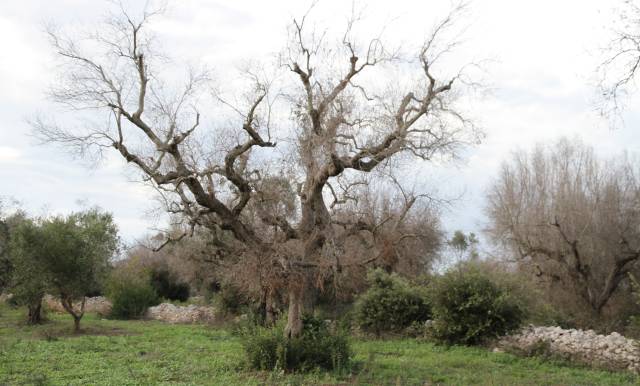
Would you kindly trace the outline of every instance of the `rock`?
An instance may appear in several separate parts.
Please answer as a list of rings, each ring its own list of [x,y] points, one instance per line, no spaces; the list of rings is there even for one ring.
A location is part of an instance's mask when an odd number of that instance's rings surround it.
[[[150,307],[145,315],[147,319],[164,321],[174,324],[212,322],[215,320],[215,310],[211,307],[191,305],[187,306],[178,306],[168,303],[163,303],[154,307]]]
[[[498,343],[497,349],[505,349],[514,348],[525,351],[534,350],[542,342],[548,342],[550,352],[560,356],[573,358],[587,364],[594,364],[599,367],[626,369],[636,373],[640,373],[640,349],[636,341],[625,337],[616,332],[606,335],[598,335],[592,330],[583,331],[574,329],[564,330],[559,327],[542,327],[526,326],[516,333],[501,339]]]
[[[104,297],[100,296],[96,297],[92,297],[86,298],[85,303],[85,312],[94,312],[100,315],[107,316],[111,311],[112,305],[110,301]],[[43,299],[45,305],[49,311],[60,313],[66,313],[66,311],[58,299],[50,295],[46,295]],[[80,302],[74,303],[74,309],[80,311]]]

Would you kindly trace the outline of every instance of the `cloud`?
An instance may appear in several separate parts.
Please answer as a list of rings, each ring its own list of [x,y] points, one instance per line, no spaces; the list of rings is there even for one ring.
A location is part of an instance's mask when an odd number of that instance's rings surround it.
[[[0,146],[0,163],[12,163],[19,159],[21,155],[21,153],[19,149],[6,146]]]
[[[640,152],[640,136],[634,129],[640,122],[636,100],[627,113],[627,127],[616,131],[608,131],[595,115],[589,101],[593,93],[587,82],[599,58],[589,53],[606,41],[605,27],[611,19],[610,7],[599,0],[571,1],[546,0],[524,2],[508,0],[485,0],[472,3],[467,40],[456,59],[469,60],[489,58],[498,60],[486,66],[494,94],[469,107],[487,132],[484,144],[465,150],[466,162],[456,167],[449,165],[428,168],[416,185],[428,187],[436,186],[439,191],[453,195],[466,191],[466,195],[442,220],[449,229],[479,230],[484,220],[482,213],[483,196],[500,163],[514,148],[528,148],[537,142],[550,142],[561,136],[580,136],[603,154],[619,153],[624,149]],[[0,41],[6,54],[0,62],[0,114],[3,118],[0,128],[0,181],[21,181],[3,186],[1,194],[11,194],[34,209],[48,204],[53,211],[77,210],[76,199],[83,199],[113,211],[125,237],[141,237],[153,223],[144,217],[152,191],[130,182],[135,173],[117,155],[109,155],[100,169],[90,170],[53,148],[34,147],[24,117],[39,111],[53,116],[58,112],[43,102],[43,94],[53,79],[51,57],[42,28],[42,20],[53,19],[63,27],[79,22],[90,25],[105,15],[106,2],[71,0],[57,1],[24,0],[0,2]],[[181,62],[214,65],[222,82],[227,81],[234,65],[243,59],[265,60],[285,45],[286,23],[305,12],[310,2],[291,0],[272,2],[243,0],[239,1],[186,0],[170,2],[169,13],[154,24],[164,50]],[[366,2],[364,14],[369,31],[378,31],[386,24],[385,37],[395,43],[418,42],[425,37],[436,19],[446,13],[450,1],[374,0]],[[317,16],[332,28],[343,28],[351,6],[337,0],[319,1]],[[141,1],[127,0],[124,5],[140,8]]]

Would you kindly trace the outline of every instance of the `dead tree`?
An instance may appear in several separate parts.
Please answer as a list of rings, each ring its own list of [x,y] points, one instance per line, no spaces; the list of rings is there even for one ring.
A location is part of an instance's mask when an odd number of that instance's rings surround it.
[[[167,211],[185,220],[185,234],[168,238],[167,242],[178,239],[200,227],[208,229],[215,241],[220,260],[238,265],[253,263],[268,286],[286,289],[288,296],[287,336],[297,336],[302,329],[301,316],[304,293],[314,274],[327,270],[340,273],[344,239],[337,234],[373,233],[381,225],[340,215],[345,203],[356,193],[358,175],[440,157],[454,156],[461,146],[479,141],[480,133],[462,114],[456,101],[472,83],[460,70],[441,80],[433,70],[455,44],[441,41],[464,7],[460,6],[445,18],[414,54],[406,57],[387,49],[379,37],[362,44],[354,36],[355,19],[350,21],[335,47],[329,43],[328,33],[308,32],[308,17],[292,22],[289,42],[279,58],[283,75],[266,81],[256,72],[246,71],[251,86],[244,105],[216,96],[218,110],[198,108],[200,90],[209,77],[192,73],[181,92],[171,94],[161,79],[161,63],[155,58],[146,26],[153,14],[147,12],[139,22],[124,12],[109,20],[108,27],[90,36],[91,46],[85,50],[80,40],[51,31],[51,41],[63,62],[60,84],[51,91],[54,100],[79,112],[79,116],[106,117],[106,121],[77,129],[61,127],[41,119],[34,120],[35,131],[43,140],[68,146],[84,155],[111,148],[140,170],[143,178],[156,188]],[[201,129],[201,114],[206,114],[227,125],[226,130]],[[287,203],[274,201],[269,189],[284,189]],[[421,197],[406,199],[407,210]],[[346,189],[333,188],[340,181]],[[278,153],[277,142],[285,145]]]
[[[534,266],[538,276],[553,279],[574,295],[577,304],[586,305],[597,318],[640,258],[640,181],[637,174],[637,165],[624,156],[605,162],[597,159],[591,148],[565,139],[552,146],[538,148],[530,154],[522,152],[516,153],[511,161],[503,165],[501,173],[489,192],[487,212],[490,220],[490,232],[494,240],[509,248],[524,262]]]
[[[640,64],[640,7],[636,0],[624,0],[616,14],[616,19],[612,21],[611,27],[612,36],[603,51],[603,59],[596,69],[597,91],[599,95],[596,100],[599,113],[614,124],[621,118],[620,114],[625,108],[625,100],[630,94],[637,91],[635,82]]]

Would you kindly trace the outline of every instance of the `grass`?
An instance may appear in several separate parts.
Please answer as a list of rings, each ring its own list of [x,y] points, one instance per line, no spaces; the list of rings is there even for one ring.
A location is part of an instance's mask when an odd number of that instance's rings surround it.
[[[78,335],[72,334],[72,320],[66,315],[49,314],[51,321],[39,326],[27,326],[22,322],[24,311],[0,306],[0,385],[232,385],[285,384],[293,385],[322,384],[418,385],[431,384],[464,385],[623,385],[638,384],[639,378],[629,373],[600,371],[547,362],[534,358],[519,358],[509,354],[495,353],[479,348],[456,347],[446,348],[410,339],[376,340],[353,340],[353,348],[356,354],[356,365],[351,373],[335,373],[317,372],[306,374],[284,374],[278,371],[258,372],[245,369],[241,340],[223,328],[194,325],[171,325],[158,322],[103,320],[94,315],[86,315],[82,322],[84,331]]]

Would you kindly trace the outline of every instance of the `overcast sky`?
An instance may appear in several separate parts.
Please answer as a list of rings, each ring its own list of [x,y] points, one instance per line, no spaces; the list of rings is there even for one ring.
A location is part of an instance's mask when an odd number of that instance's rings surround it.
[[[637,99],[629,100],[624,125],[612,131],[595,113],[592,102],[595,93],[592,81],[595,68],[601,58],[598,51],[608,41],[615,2],[554,0],[521,1],[505,0],[475,0],[465,22],[469,27],[459,54],[470,59],[490,58],[486,78],[493,91],[473,106],[472,114],[488,135],[483,143],[465,152],[464,162],[453,165],[441,165],[424,177],[424,186],[437,186],[444,195],[464,192],[463,198],[442,218],[447,230],[479,231],[483,225],[483,196],[501,161],[517,148],[529,148],[538,142],[550,142],[562,136],[579,136],[604,156],[624,151],[639,152],[640,138],[636,129],[640,104]],[[80,208],[82,202],[112,211],[125,239],[130,241],[147,233],[155,223],[148,215],[150,192],[138,183],[131,182],[133,174],[115,154],[97,168],[89,168],[56,148],[37,146],[32,138],[26,120],[37,113],[56,116],[57,112],[43,96],[52,79],[52,56],[42,25],[51,20],[62,26],[91,23],[100,20],[108,7],[106,2],[95,0],[22,0],[0,2],[0,195],[17,198],[31,213],[66,213]],[[309,4],[303,1],[251,1],[173,0],[166,15],[153,26],[164,45],[164,51],[190,62],[202,61],[223,73],[247,57],[266,59],[283,46],[286,24],[303,13]],[[368,22],[387,25],[386,39],[402,42],[413,37],[424,37],[437,18],[444,16],[450,1],[357,1]],[[341,27],[352,6],[343,1],[321,0],[317,16],[329,27]],[[143,1],[127,1],[125,5],[137,9]]]

